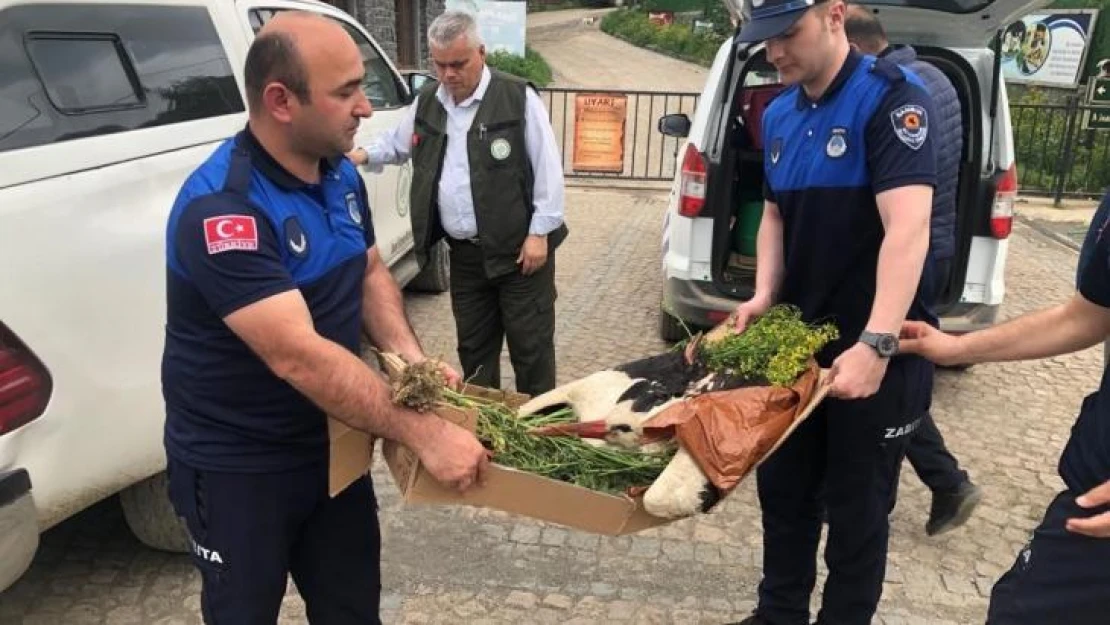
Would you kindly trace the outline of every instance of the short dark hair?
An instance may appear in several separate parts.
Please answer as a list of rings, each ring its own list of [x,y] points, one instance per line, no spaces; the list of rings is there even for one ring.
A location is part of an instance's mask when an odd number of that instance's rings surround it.
[[[308,102],[310,97],[307,72],[302,58],[292,37],[288,33],[277,31],[262,34],[254,40],[248,51],[244,70],[246,90],[249,104],[253,110],[261,106],[262,94],[266,85],[272,82],[280,82],[296,95],[301,102]]]
[[[848,12],[845,22],[845,32],[849,41],[870,49],[879,50],[886,47],[887,41],[886,34],[879,19],[869,10],[864,7],[857,5],[854,9]]]

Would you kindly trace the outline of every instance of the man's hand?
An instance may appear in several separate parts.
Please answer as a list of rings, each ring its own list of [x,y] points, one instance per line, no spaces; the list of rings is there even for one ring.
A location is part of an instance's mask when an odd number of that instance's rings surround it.
[[[1087,518],[1076,518],[1068,519],[1066,523],[1067,530],[1075,533],[1097,538],[1110,538],[1110,511]],[[1076,503],[1082,508],[1094,508],[1105,505],[1110,504],[1110,481],[1092,489],[1076,499]]]
[[[528,235],[525,240],[520,254],[516,262],[521,266],[521,273],[524,275],[531,275],[539,269],[547,262],[548,252],[547,236],[535,235]]]
[[[764,314],[770,309],[772,304],[770,299],[757,294],[739,305],[734,313],[734,327],[737,333],[741,333],[745,331],[748,325],[760,316]]]
[[[890,359],[883,358],[871,347],[862,343],[857,343],[843,353],[834,361],[830,370],[830,395],[840,399],[863,399],[874,395],[878,390],[885,374]]]
[[[944,333],[926,323],[918,321],[907,321],[902,324],[899,352],[917,354],[939,365],[946,366],[961,364],[958,338]]]
[[[461,390],[463,382],[461,374],[447,363],[442,361],[436,361],[440,372],[444,377],[446,383],[452,390]]]
[[[362,147],[357,147],[345,155],[350,160],[357,166],[367,165],[369,158],[368,153]]]
[[[440,420],[439,426],[434,430],[435,434],[424,440],[416,451],[421,462],[432,476],[440,483],[464,492],[477,483],[483,483],[485,473],[489,463],[489,454],[472,433],[448,421]]]
[[[421,353],[410,353],[401,355],[408,364],[414,365],[428,361],[433,361],[444,379],[445,384],[454,390],[460,390],[462,386],[462,377],[460,373],[447,363],[441,360],[429,358]]]

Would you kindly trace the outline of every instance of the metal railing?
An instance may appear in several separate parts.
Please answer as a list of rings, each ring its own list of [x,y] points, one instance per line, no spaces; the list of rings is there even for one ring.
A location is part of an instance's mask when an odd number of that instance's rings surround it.
[[[1011,104],[1010,108],[1020,188],[1023,194],[1050,195],[1058,202],[1065,197],[1098,197],[1110,184],[1110,130],[1086,129],[1086,121],[1091,112],[1106,109],[1082,104],[1078,97],[1072,97],[1064,104]]]
[[[662,135],[657,129],[657,120],[665,114],[684,113],[692,119],[700,94],[687,92],[668,92],[550,88],[540,90],[540,94],[548,110],[551,123],[560,150],[565,176],[571,178],[614,179],[646,181],[668,181],[674,178],[680,156],[677,152],[683,140]],[[620,172],[604,173],[574,170],[573,156],[576,126],[575,101],[578,94],[627,96],[623,143],[623,168]]]
[[[666,114],[684,113],[692,119],[701,94],[692,92],[634,91],[549,88],[540,90],[560,150],[565,176],[571,178],[632,180],[637,181],[671,181],[682,159],[678,152],[683,140],[662,135],[657,129],[658,119]],[[1092,110],[1103,110],[1082,103],[1078,97],[1072,97],[1064,104],[1011,104],[1010,109],[1020,188],[1023,194],[1052,196],[1058,201],[1065,197],[1098,197],[1110,184],[1110,130],[1087,130],[1086,121]],[[579,94],[625,96],[627,100],[623,142],[623,167],[620,172],[604,173],[575,170],[573,157],[576,126],[575,101]]]

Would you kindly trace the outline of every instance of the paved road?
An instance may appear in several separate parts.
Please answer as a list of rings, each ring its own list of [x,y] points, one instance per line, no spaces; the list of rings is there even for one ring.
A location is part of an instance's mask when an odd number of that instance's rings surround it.
[[[554,78],[553,87],[574,87],[666,91],[702,91],[707,73],[706,68],[681,61],[634,46],[601,32],[597,24],[608,9],[554,11],[528,15],[528,44],[545,58],[553,70]],[[595,17],[595,23],[588,25],[583,23],[584,17]]]
[[[679,140],[662,136],[657,130],[657,119],[665,114],[684,113],[692,118],[707,75],[705,68],[633,46],[599,31],[598,21],[610,9],[557,11],[530,14],[528,20],[528,42],[546,59],[553,70],[554,80],[548,89],[601,90],[622,90],[648,92],[629,95],[627,100],[623,163],[625,176],[671,180],[676,167],[676,158],[681,158]],[[542,93],[557,141],[563,154],[564,170],[572,171],[576,127],[576,92],[555,90]],[[595,18],[594,24],[584,24],[583,18]]]
[[[752,608],[761,559],[759,520],[752,482],[743,484],[716,512],[630,537],[603,538],[478,509],[403,508],[387,474],[377,467],[374,476],[379,488],[384,535],[384,616],[387,623],[585,624],[590,623],[718,623],[739,619]],[[1097,349],[1042,362],[980,366],[963,373],[943,373],[937,386],[935,416],[953,449],[987,492],[984,504],[965,528],[934,540],[923,535],[929,495],[911,474],[903,477],[902,499],[895,511],[889,569],[878,624],[960,625],[982,623],[990,584],[1007,568],[1052,494],[1061,486],[1053,470],[1082,394],[1096,385],[1101,366]],[[656,336],[660,221],[665,195],[573,189],[568,192],[568,220],[572,233],[558,257],[558,350],[561,381],[665,349]],[[0,624],[199,624],[198,579],[185,557],[148,551],[130,538],[114,500],[107,501],[48,532],[30,574],[0,597]],[[1076,253],[1020,224],[1015,229],[1009,258],[1006,315],[1015,315],[1067,297],[1071,292]],[[447,296],[408,296],[409,313],[430,352],[452,356],[453,330]],[[304,623],[303,605],[291,586],[281,623]]]

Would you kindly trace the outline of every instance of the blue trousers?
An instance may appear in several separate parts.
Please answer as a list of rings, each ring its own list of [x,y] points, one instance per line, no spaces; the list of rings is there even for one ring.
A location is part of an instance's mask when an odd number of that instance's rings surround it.
[[[1012,568],[998,580],[992,591],[988,615],[988,625],[1098,625],[1110,622],[1110,539],[1094,538],[1069,532],[1065,525],[1067,519],[1094,516],[1110,510],[1110,506],[1093,509],[1080,508],[1074,501],[1080,493],[1064,491],[1055,498],[1046,510],[1042,523],[1035,529],[1032,540],[1019,554]]]
[[[830,528],[824,557],[829,569],[819,620],[820,625],[870,625],[882,592],[889,535],[888,514],[908,441],[920,425],[927,399],[932,391],[932,365],[917,357],[899,356],[891,361],[878,393],[866,400],[846,401],[827,399],[756,472],[764,535],[763,578],[759,587],[758,615],[773,625],[809,625],[809,603],[816,579],[816,559],[821,527],[820,511],[822,488]]]
[[[361,478],[333,499],[328,496],[327,463],[284,473],[244,474],[199,470],[171,459],[168,468],[170,498],[178,515],[186,521],[193,550],[192,558],[202,577],[202,614],[207,625],[275,625],[290,572],[306,605],[308,621],[314,625],[378,625],[380,588],[379,569],[380,539],[376,501],[370,477]]]

